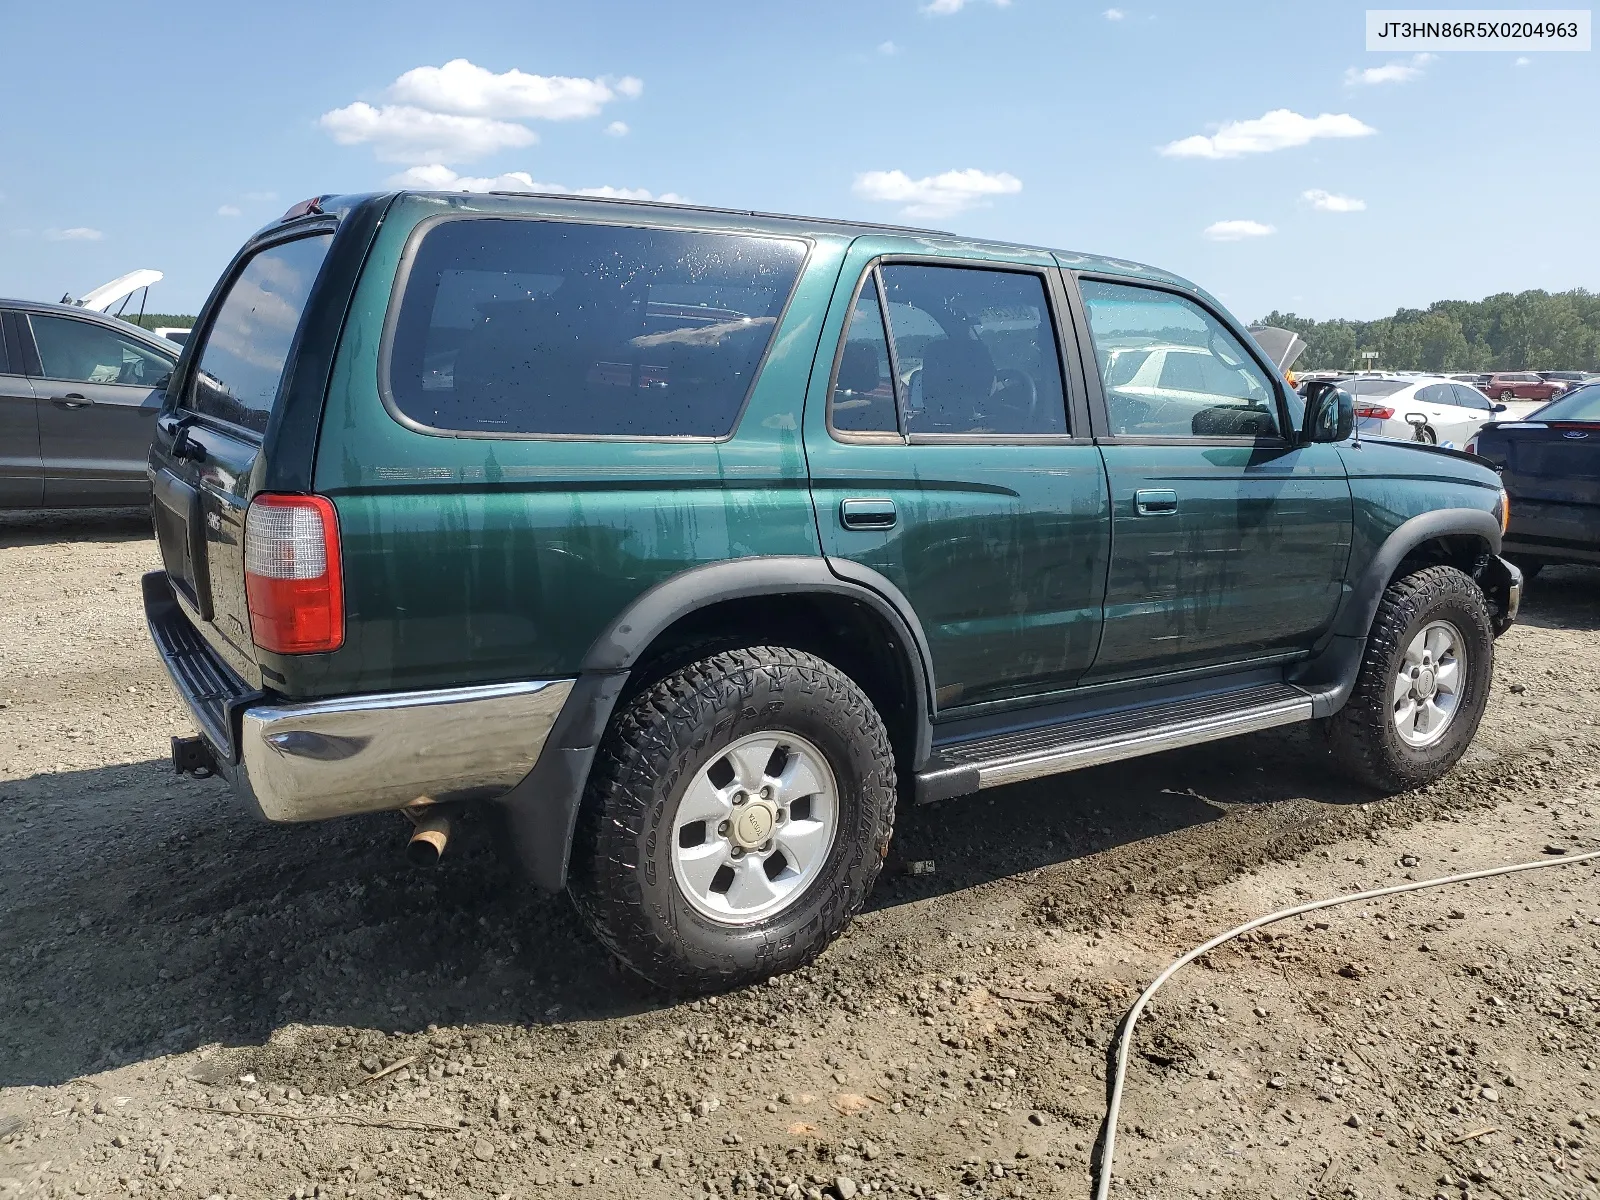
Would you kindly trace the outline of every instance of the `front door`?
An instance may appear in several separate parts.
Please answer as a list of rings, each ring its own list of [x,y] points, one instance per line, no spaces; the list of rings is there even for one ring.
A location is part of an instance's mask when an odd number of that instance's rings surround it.
[[[1089,679],[1103,680],[1266,660],[1304,653],[1329,626],[1340,600],[1352,531],[1352,500],[1342,461],[1333,445],[1299,445],[1275,376],[1215,312],[1177,291],[1085,278],[1079,281],[1103,397],[1101,444],[1111,491],[1113,551],[1107,585],[1105,629]]]
[[[177,355],[164,356],[131,337],[123,337],[104,325],[75,317],[34,312],[27,315],[40,369],[33,382],[38,398],[40,447],[45,469],[45,504],[50,505],[120,505],[146,503],[150,495],[146,468],[164,387]]]
[[[1105,567],[1109,546],[1105,481],[1099,453],[1086,435],[1086,408],[1078,396],[1070,402],[1057,315],[1062,311],[1059,275],[1051,268],[1023,261],[1011,267],[986,261],[879,258],[872,238],[853,243],[824,334],[805,412],[806,443],[823,552],[884,574],[911,601],[931,647],[938,706],[942,711],[1067,688],[1090,667],[1099,635]]]
[[[33,507],[42,504],[43,476],[33,389],[23,372],[19,340],[13,324],[14,314],[0,312],[0,507]]]

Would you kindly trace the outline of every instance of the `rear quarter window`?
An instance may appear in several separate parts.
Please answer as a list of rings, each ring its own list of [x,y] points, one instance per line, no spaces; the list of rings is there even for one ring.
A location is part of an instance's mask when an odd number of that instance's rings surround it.
[[[201,346],[192,389],[184,403],[187,408],[260,434],[264,433],[309,295],[332,241],[332,234],[318,234],[269,246],[251,257],[230,286]]]
[[[721,437],[731,433],[804,262],[806,244],[794,239],[527,219],[471,218],[442,221],[426,229],[414,250],[388,336],[385,396],[399,414],[425,429],[490,436]]]

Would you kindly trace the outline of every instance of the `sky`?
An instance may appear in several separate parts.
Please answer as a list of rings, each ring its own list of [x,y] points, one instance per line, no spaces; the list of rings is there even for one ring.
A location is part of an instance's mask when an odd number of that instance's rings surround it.
[[[1600,73],[1593,53],[1387,55],[1364,50],[1364,8],[1351,4],[1066,3],[1061,0],[816,0],[798,5],[728,0],[646,0],[280,3],[34,4],[0,0],[8,50],[0,94],[11,117],[0,129],[0,295],[55,301],[142,266],[166,272],[149,297],[152,311],[194,313],[242,240],[306,196],[406,186],[600,189],[721,206],[897,222],[1149,262],[1193,279],[1247,321],[1274,310],[1367,320],[1404,307],[1526,289],[1599,288]]]

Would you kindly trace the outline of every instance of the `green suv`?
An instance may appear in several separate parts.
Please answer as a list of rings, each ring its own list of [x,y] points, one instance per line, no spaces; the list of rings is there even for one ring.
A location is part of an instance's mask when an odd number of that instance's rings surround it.
[[[1321,721],[1338,762],[1378,790],[1413,788],[1446,772],[1473,737],[1487,698],[1495,637],[1515,619],[1522,579],[1498,554],[1508,504],[1494,472],[1472,456],[1417,444],[1352,440],[1351,398],[1328,385],[1299,398],[1219,303],[1184,279],[1135,263],[908,229],[670,205],[563,197],[405,193],[308,200],[247,242],[207,301],[169,387],[149,463],[164,570],[143,581],[150,632],[201,733],[173,740],[176,769],[223,776],[268,821],[289,822],[392,809],[412,817],[414,857],[442,854],[460,805],[488,803],[537,886],[567,890],[601,941],[644,977],[683,990],[735,986],[808,961],[860,910],[887,854],[897,807],[1295,722]]]

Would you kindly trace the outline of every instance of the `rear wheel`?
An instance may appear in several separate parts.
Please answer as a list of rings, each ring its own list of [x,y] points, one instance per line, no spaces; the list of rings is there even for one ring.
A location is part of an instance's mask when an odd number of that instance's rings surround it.
[[[1420,786],[1440,777],[1459,759],[1475,733],[1487,700],[1493,661],[1493,639],[1486,599],[1471,578],[1451,566],[1432,566],[1398,579],[1385,591],[1371,630],[1356,686],[1347,704],[1332,720],[1329,733],[1336,760],[1348,774],[1380,790],[1392,792]]]
[[[679,992],[734,988],[798,966],[816,956],[859,911],[879,872],[892,834],[896,789],[892,752],[880,716],[856,684],[825,659],[784,647],[755,647],[716,654],[683,666],[636,696],[614,723],[591,774],[574,849],[571,894],[592,930],[627,966],[659,985]]]
[[[1509,401],[1515,398],[1514,390],[1507,389],[1502,390],[1499,397],[1501,401]]]

